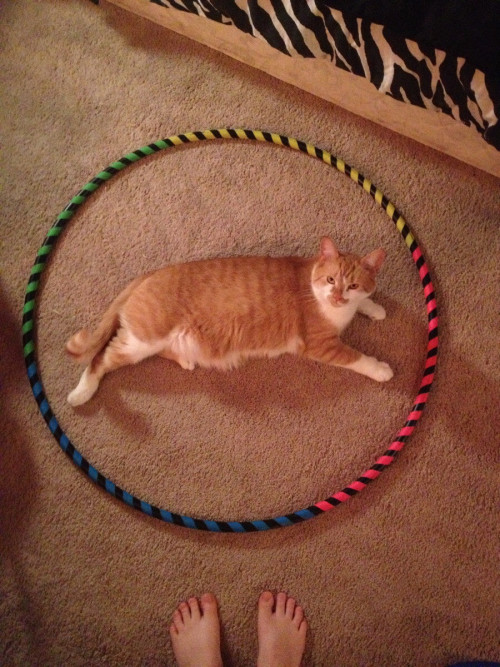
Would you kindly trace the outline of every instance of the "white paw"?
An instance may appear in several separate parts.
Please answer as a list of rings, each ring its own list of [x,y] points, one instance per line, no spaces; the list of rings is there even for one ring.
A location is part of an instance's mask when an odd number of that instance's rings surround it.
[[[77,387],[67,396],[67,400],[70,405],[74,407],[81,405],[87,402],[92,396],[94,392],[82,390]]]
[[[179,359],[179,363],[181,367],[185,370],[189,370],[191,371],[195,369],[195,363],[191,361],[188,361],[184,359]]]
[[[394,374],[390,366],[385,362],[378,361],[372,372],[371,377],[375,380],[379,382],[385,382],[391,379]]]
[[[68,403],[74,407],[81,405],[87,402],[94,394],[96,392],[99,385],[99,381],[95,376],[91,376],[87,367],[83,373],[77,386],[68,396],[67,399]]]
[[[380,304],[376,304],[374,303],[370,310],[369,315],[368,313],[369,318],[375,321],[382,320],[386,318],[386,312],[384,308]]]
[[[365,356],[367,355],[361,355],[359,359],[347,366],[347,367],[376,381],[383,382],[390,380],[393,376],[393,371],[387,363],[378,361],[375,357]]]

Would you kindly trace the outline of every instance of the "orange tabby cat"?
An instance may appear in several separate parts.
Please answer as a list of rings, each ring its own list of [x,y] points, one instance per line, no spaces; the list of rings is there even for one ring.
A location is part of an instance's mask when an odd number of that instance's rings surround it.
[[[394,374],[388,364],[362,354],[343,343],[339,336],[357,311],[375,320],[385,319],[385,309],[368,298],[375,288],[375,277],[385,258],[385,251],[379,248],[363,257],[339,252],[330,238],[321,239],[319,256],[311,258],[289,257],[241,257],[209,260],[173,265],[138,278],[122,291],[107,310],[94,333],[82,330],[69,340],[66,347],[71,356],[86,367],[78,385],[67,397],[73,407],[84,403],[92,397],[105,374],[122,366],[135,363],[154,355],[165,357],[191,370],[198,366],[230,369],[249,357],[275,356],[288,352],[336,366],[346,367],[380,382],[389,380]]]

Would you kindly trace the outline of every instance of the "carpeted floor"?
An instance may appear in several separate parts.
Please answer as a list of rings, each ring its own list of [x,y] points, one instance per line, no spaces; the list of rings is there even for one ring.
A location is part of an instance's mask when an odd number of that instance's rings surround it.
[[[499,384],[498,333],[499,181],[102,2],[98,7],[85,0],[20,0],[3,4],[0,13],[2,191],[0,302],[2,431],[0,493],[0,664],[7,665],[173,665],[167,626],[179,600],[211,589],[220,601],[226,665],[254,665],[256,650],[256,601],[263,588],[288,590],[305,608],[310,627],[304,665],[442,665],[464,659],[498,659],[498,426]],[[23,369],[20,320],[25,287],[33,259],[55,217],[84,183],[115,159],[147,143],[182,131],[242,125],[292,135],[330,150],[367,175],[402,211],[419,241],[432,271],[440,307],[440,364],[426,414],[398,460],[382,477],[346,504],[312,521],[277,531],[246,535],[207,534],[167,525],[128,508],[94,486],[61,452],[39,413]],[[163,508],[205,518],[245,520],[280,515],[309,505],[344,487],[374,462],[403,424],[420,382],[426,346],[426,316],[422,291],[410,254],[386,214],[353,182],[307,156],[273,146],[234,142],[216,142],[166,151],[126,170],[105,186],[79,211],[59,242],[45,272],[39,310],[38,359],[48,397],[66,432],[90,461],[126,489]],[[95,323],[108,301],[135,275],[171,261],[234,254],[312,254],[322,234],[331,234],[342,248],[362,253],[382,245],[389,255],[379,282],[378,300],[387,308],[388,319],[374,324],[357,318],[345,339],[393,365],[395,378],[383,386],[357,375],[289,357],[251,363],[230,374],[200,370],[190,373],[159,357],[107,376],[94,400],[75,410],[65,402],[80,373],[64,355],[64,341],[80,327]]]

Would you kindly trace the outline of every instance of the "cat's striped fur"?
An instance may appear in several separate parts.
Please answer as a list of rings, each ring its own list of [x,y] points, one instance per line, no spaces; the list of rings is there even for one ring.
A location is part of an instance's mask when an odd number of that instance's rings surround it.
[[[250,357],[276,356],[285,353],[298,354],[320,362],[349,368],[378,381],[387,381],[394,375],[388,365],[353,349],[342,342],[340,335],[357,311],[373,319],[383,319],[386,311],[369,298],[375,288],[375,277],[385,258],[385,252],[380,248],[363,257],[340,253],[332,241],[326,237],[321,240],[319,255],[312,258],[288,257],[242,257],[206,260],[173,265],[138,278],[122,291],[105,313],[94,333],[82,330],[67,342],[68,353],[86,368],[76,389],[69,394],[68,401],[73,405],[82,404],[91,398],[105,374],[122,366],[135,363],[154,355],[160,355],[192,370],[197,366],[231,369]]]

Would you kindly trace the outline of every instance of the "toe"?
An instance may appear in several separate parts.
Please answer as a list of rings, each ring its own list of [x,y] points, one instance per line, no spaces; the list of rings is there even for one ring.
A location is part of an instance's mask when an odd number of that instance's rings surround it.
[[[190,611],[190,615],[193,620],[199,620],[201,616],[200,611],[199,602],[198,604],[198,599],[194,597],[192,597],[188,599],[188,604]]]
[[[301,606],[296,606],[295,609],[293,619],[295,624],[298,629],[304,618],[304,614],[303,609]]]
[[[169,628],[170,635],[172,638],[178,636],[178,629],[174,621],[172,623]]]
[[[184,625],[184,623],[183,618],[181,613],[178,608],[174,613],[173,616],[172,621],[172,625],[171,627],[176,629],[176,631],[177,631],[181,630]]]
[[[178,608],[178,611],[182,619],[182,622],[185,622],[189,620],[191,616],[191,613],[190,608],[186,602],[181,602]]]
[[[287,595],[283,592],[279,592],[276,598],[276,613],[279,615],[285,615],[286,611]]]
[[[291,619],[294,617],[294,613],[296,604],[294,598],[290,597],[289,597],[286,602],[286,616]]]
[[[216,612],[217,608],[217,603],[216,599],[214,595],[210,593],[206,593],[202,595],[200,600],[201,604],[201,609],[204,614],[210,614]]]
[[[259,609],[260,613],[268,617],[270,617],[272,613],[274,604],[274,598],[273,594],[269,591],[265,591],[260,595],[259,602]]]

